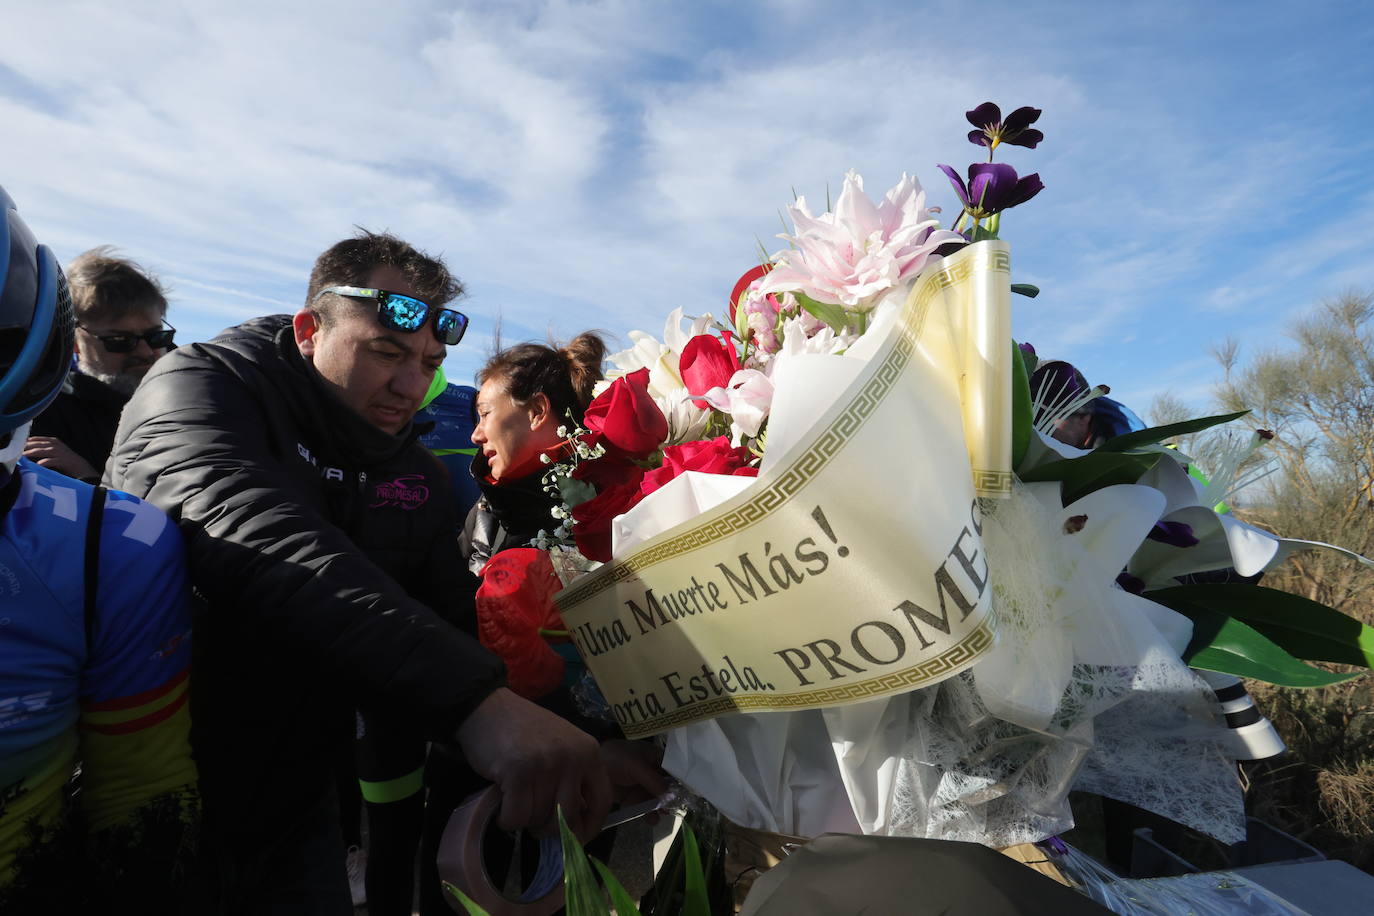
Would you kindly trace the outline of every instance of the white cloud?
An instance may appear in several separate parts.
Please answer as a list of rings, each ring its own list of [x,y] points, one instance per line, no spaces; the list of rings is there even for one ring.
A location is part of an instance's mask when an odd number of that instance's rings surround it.
[[[1118,364],[1154,360],[1160,347],[1185,360],[1203,346],[1188,313],[1207,309],[1213,322],[1242,314],[1257,327],[1315,283],[1357,282],[1374,249],[1368,198],[1326,223],[1305,209],[1315,188],[1330,199],[1363,173],[1358,136],[1334,162],[1300,80],[1352,95],[1361,82],[1306,64],[1287,40],[1285,18],[1259,10],[1246,24],[1253,46],[1244,56],[1196,53],[1214,22],[1194,13],[1189,37],[1169,25],[1187,5],[1122,6],[1112,17],[1048,16],[1010,4],[984,4],[977,22],[999,22],[998,39],[979,34],[963,4],[810,3],[473,2],[216,3],[49,2],[8,10],[0,73],[0,123],[23,143],[0,143],[0,177],[41,235],[64,256],[110,241],[169,276],[183,338],[213,333],[224,320],[299,302],[313,255],[356,225],[389,229],[447,257],[471,287],[475,345],[453,354],[457,375],[469,374],[498,312],[509,329],[657,328],[668,308],[712,309],[755,255],[756,237],[771,249],[793,186],[816,206],[853,166],[876,194],[914,170],[936,204],[954,201],[935,162],[961,166],[975,156],[961,112],[986,99],[1043,107],[1041,149],[1006,151],[1019,170],[1041,172],[1047,191],[1003,221],[1019,279],[1042,286],[1041,298],[1018,301],[1018,332],[1061,355]],[[1295,103],[1257,87],[1273,73],[1294,82]],[[1263,59],[1268,44],[1290,49],[1285,58]]]

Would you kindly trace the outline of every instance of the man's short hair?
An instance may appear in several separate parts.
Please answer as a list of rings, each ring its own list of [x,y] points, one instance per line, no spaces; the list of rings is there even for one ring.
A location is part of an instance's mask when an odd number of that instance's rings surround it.
[[[305,306],[312,308],[327,323],[339,299],[328,296],[316,302],[320,290],[330,286],[364,286],[373,269],[383,266],[393,267],[400,271],[420,299],[433,306],[443,305],[464,294],[463,284],[451,274],[442,260],[428,255],[389,233],[375,233],[362,229],[357,236],[338,242],[319,256],[312,271]]]
[[[116,249],[111,246],[101,246],[83,253],[74,259],[67,268],[66,273],[77,323],[97,325],[142,312],[155,311],[161,318],[166,316],[167,302],[164,286],[153,275],[132,260],[116,256]]]

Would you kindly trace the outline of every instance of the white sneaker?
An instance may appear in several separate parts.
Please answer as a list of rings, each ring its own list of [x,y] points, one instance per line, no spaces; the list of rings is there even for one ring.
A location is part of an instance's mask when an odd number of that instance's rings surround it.
[[[353,905],[357,907],[366,904],[365,876],[367,863],[367,851],[357,846],[352,846],[347,850],[346,863],[346,871]]]

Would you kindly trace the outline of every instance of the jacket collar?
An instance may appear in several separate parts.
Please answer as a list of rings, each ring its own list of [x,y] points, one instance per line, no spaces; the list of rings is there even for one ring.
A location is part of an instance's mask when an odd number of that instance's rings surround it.
[[[400,433],[392,435],[374,426],[361,417],[336,396],[314,367],[300,352],[295,340],[289,317],[285,315],[287,324],[275,333],[274,343],[289,371],[307,393],[308,409],[313,408],[312,424],[316,433],[330,443],[336,454],[348,456],[363,464],[374,464],[392,459],[411,446],[426,428],[426,424],[416,424],[412,419]]]
[[[483,494],[484,500],[492,514],[509,534],[516,545],[526,542],[542,530],[551,530],[557,526],[557,521],[550,512],[558,501],[544,490],[542,482],[544,468],[520,478],[495,481],[490,475],[490,468],[484,453],[479,449],[472,461],[471,471]]]
[[[63,385],[63,392],[84,401],[105,403],[121,408],[130,397],[97,378],[82,372],[74,366]]]

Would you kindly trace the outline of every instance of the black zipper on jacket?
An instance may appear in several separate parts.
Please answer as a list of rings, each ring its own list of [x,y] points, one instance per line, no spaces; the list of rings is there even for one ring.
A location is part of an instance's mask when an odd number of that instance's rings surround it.
[[[354,507],[351,516],[351,522],[355,524],[365,511],[367,502],[366,491],[368,476],[366,471],[358,471],[357,495],[354,501]]]

